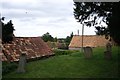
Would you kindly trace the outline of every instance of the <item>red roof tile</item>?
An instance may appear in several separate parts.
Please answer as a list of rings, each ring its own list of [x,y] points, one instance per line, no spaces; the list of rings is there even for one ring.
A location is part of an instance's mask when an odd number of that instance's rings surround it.
[[[12,44],[3,44],[3,49],[4,47],[3,51],[4,55],[2,57],[2,61],[5,61],[9,55],[9,58],[10,56],[11,61],[15,61],[19,60],[19,57],[21,53],[21,51],[26,51],[27,52],[26,56],[27,54],[27,59],[39,57],[43,56],[52,55],[53,55],[53,53],[50,47],[39,37],[15,37],[14,42],[13,40]]]
[[[84,35],[83,38],[83,47],[89,46],[92,47],[105,46],[108,41],[109,40],[106,40],[104,36],[92,35]],[[82,36],[76,35],[74,36],[73,37],[69,45],[69,48],[78,48],[82,47]]]

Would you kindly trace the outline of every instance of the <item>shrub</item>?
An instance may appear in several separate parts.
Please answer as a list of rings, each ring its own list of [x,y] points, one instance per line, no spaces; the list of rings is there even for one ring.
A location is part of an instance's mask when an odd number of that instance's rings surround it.
[[[58,43],[57,45],[58,49],[68,49],[67,45],[64,43]]]
[[[2,74],[4,75],[13,71],[16,69],[17,69],[17,63],[13,62],[15,63],[12,63],[2,62],[3,66],[2,64]]]
[[[55,55],[70,55],[75,52],[79,52],[78,51],[72,50],[63,50],[57,49],[55,50],[54,51]]]

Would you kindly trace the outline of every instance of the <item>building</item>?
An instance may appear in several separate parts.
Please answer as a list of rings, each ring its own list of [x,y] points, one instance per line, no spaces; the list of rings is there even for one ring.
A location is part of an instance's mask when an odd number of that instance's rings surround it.
[[[83,38],[83,47],[88,47],[86,46],[93,47],[98,47],[105,46],[108,41],[109,40],[105,39],[105,36],[91,35],[84,35]],[[82,46],[82,36],[78,35],[74,35],[69,45],[69,49],[72,50],[79,50]]]
[[[2,45],[2,53],[0,53],[2,56],[2,61],[11,61],[11,62],[15,61],[19,61],[20,56],[22,52],[26,52],[27,58],[28,59],[40,58],[41,57],[54,55],[54,54],[49,46],[39,37],[15,37],[13,42],[12,40],[12,43],[8,44],[8,43]]]

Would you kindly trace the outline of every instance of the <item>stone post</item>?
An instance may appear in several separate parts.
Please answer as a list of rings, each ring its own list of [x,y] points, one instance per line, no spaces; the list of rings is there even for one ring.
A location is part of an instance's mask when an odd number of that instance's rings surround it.
[[[93,52],[91,47],[85,47],[84,50],[84,55],[86,59],[92,58]]]
[[[22,52],[20,56],[19,63],[17,71],[18,73],[22,73],[26,72],[25,68],[26,62],[26,52]]]

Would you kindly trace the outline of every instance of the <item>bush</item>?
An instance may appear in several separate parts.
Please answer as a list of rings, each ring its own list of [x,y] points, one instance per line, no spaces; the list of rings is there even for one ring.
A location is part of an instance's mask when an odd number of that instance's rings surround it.
[[[55,55],[70,55],[75,52],[79,52],[78,51],[72,50],[63,50],[57,49],[55,50],[54,51]]]
[[[13,71],[16,69],[17,69],[17,63],[12,63],[2,62],[2,74],[4,75]]]
[[[64,43],[58,43],[57,45],[58,49],[68,49],[68,46]]]

